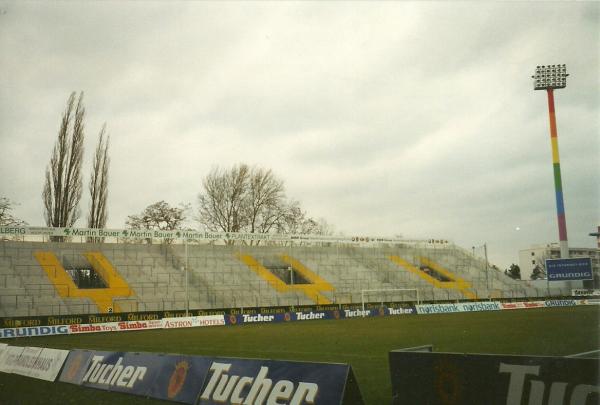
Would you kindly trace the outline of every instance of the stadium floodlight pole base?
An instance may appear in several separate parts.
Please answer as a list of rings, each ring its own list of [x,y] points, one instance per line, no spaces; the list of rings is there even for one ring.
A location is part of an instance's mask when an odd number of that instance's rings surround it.
[[[361,316],[365,317],[364,313],[365,309],[365,293],[372,292],[388,292],[409,291],[415,291],[416,293],[416,305],[420,304],[419,295],[419,289],[415,288],[401,288],[397,289],[367,289],[361,290],[361,298],[363,315]]]

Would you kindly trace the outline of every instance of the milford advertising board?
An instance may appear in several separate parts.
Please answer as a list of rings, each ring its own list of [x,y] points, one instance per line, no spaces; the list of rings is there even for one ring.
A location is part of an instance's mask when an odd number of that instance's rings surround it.
[[[591,260],[590,258],[570,258],[566,259],[546,259],[546,270],[549,281],[587,280],[593,280]]]
[[[461,404],[512,405],[530,404],[571,405],[598,404],[600,400],[599,359],[593,359],[472,354],[407,352],[403,351],[392,351],[389,355],[393,397],[393,405],[408,405],[421,404],[438,405]]]
[[[241,359],[143,353],[132,353],[72,350],[69,355],[60,376],[60,381],[103,390],[114,391],[197,405],[279,403],[283,404],[362,405],[363,401],[350,366],[345,364],[313,363],[250,359]]]

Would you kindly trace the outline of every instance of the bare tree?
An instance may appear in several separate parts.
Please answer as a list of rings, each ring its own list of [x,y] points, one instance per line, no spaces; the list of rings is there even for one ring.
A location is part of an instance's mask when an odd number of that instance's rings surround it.
[[[46,170],[45,183],[42,195],[45,208],[44,214],[47,226],[52,227],[72,227],[80,216],[79,203],[82,193],[82,185],[81,168],[83,157],[84,126],[85,110],[83,103],[83,92],[81,92],[76,104],[76,93],[72,92],[68,100],[67,107],[63,115],[58,137],[53,150],[49,165]]]
[[[198,198],[199,204],[199,222],[209,230],[213,231],[236,232],[240,232],[249,220],[244,214],[244,208],[247,207],[245,200],[248,188],[248,182],[250,171],[249,167],[244,164],[233,166],[230,170],[222,170],[215,167],[203,181],[204,192],[200,194]]]
[[[139,215],[129,215],[125,225],[132,229],[141,230],[175,230],[180,229],[186,218],[185,212],[191,207],[183,204],[178,208],[172,207],[164,201],[160,201],[146,207]],[[165,243],[171,243],[172,239],[165,239]],[[146,238],[146,242],[151,243],[151,239]]]
[[[301,208],[298,201],[291,201],[286,206],[284,210],[285,214],[282,219],[278,224],[277,229],[277,233],[300,234],[315,234],[318,227],[317,221],[311,218],[307,217],[306,213]]]
[[[9,199],[5,197],[0,197],[0,226],[19,226],[26,225],[26,222],[16,217],[12,213],[13,208],[16,204]]]
[[[181,224],[185,221],[185,212],[188,207],[186,206],[178,207],[172,207],[164,201],[160,201],[146,207],[139,215],[129,215],[125,225],[132,229],[157,230],[174,230],[179,229]]]
[[[316,228],[313,232],[318,235],[325,235],[329,236],[334,235],[335,231],[335,227],[331,224],[327,222],[324,218],[320,218],[316,220]]]
[[[199,205],[198,220],[209,231],[263,233],[275,232],[284,233],[318,233],[329,234],[331,227],[323,220],[318,221],[307,217],[297,201],[287,201],[283,181],[277,178],[271,170],[256,167],[250,168],[244,164],[240,164],[228,170],[214,168],[203,182],[204,190],[198,196]],[[248,243],[260,243],[255,240]],[[233,244],[232,240],[226,243]]]
[[[90,207],[88,215],[88,228],[104,228],[107,221],[107,209],[106,205],[108,193],[108,172],[110,161],[108,154],[108,150],[110,137],[105,138],[106,128],[106,124],[104,124],[99,135],[99,138],[94,157],[89,186],[90,198]]]
[[[253,168],[250,174],[248,187],[244,206],[248,224],[248,232],[252,233],[256,232],[267,233],[274,229],[285,215],[284,198],[284,189],[283,182],[275,177],[271,170],[267,170],[260,168]]]

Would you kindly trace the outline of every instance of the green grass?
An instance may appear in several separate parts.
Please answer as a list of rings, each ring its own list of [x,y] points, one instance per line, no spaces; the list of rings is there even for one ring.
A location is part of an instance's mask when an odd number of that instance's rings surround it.
[[[69,335],[18,339],[4,342],[12,345],[49,347],[64,349],[80,348],[117,351],[176,353],[215,356],[348,363],[352,365],[366,404],[390,404],[391,392],[387,357],[389,350],[432,343],[435,351],[481,353],[548,355],[560,356],[597,349],[600,345],[598,333],[600,306],[583,307],[411,316],[385,317],[340,320],[296,322],[277,324],[252,324],[243,326],[141,331],[105,334]],[[60,383],[48,383],[14,375],[0,374],[0,404],[82,403],[129,404],[165,403],[129,395],[111,393]]]

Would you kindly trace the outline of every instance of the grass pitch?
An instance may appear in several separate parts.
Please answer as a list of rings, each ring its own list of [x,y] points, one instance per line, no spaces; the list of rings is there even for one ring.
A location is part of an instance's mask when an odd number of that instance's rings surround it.
[[[352,365],[366,404],[372,405],[389,404],[392,398],[387,356],[390,350],[433,343],[435,351],[559,356],[599,349],[600,306],[579,307],[430,315],[381,317],[322,321],[309,321],[274,324],[253,324],[230,327],[218,327],[55,336],[2,340],[12,345],[47,347],[63,349],[81,348],[114,351],[175,353],[214,356],[347,363]],[[122,394],[110,393],[63,383],[49,383],[24,377],[0,373],[0,404],[13,404],[95,403],[102,404],[157,404],[166,402]]]

